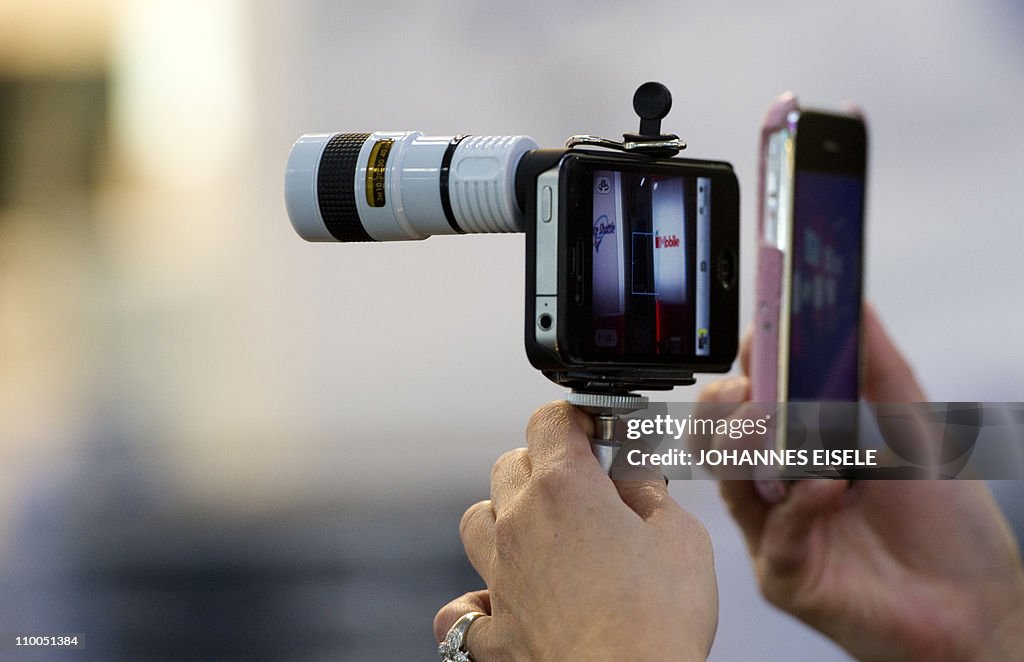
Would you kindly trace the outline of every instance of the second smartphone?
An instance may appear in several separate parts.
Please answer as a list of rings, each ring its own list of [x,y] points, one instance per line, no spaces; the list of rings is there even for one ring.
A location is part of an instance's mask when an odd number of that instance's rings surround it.
[[[863,290],[867,140],[865,124],[860,112],[836,113],[802,109],[793,95],[785,94],[771,106],[762,129],[755,326],[751,356],[752,400],[759,402],[856,401],[859,397],[862,302]]]

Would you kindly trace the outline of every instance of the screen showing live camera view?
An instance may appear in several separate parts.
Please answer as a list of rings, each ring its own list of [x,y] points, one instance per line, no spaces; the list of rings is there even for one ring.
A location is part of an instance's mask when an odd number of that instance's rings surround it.
[[[852,401],[858,397],[858,357],[861,292],[861,264],[864,182],[861,177],[798,170],[794,188],[794,220],[793,224],[789,384],[789,400],[829,400]]]
[[[662,177],[649,174],[613,171],[595,171],[593,182],[593,254],[592,307],[595,350],[602,353],[680,356],[709,356],[713,340],[709,334],[711,180],[698,177]]]

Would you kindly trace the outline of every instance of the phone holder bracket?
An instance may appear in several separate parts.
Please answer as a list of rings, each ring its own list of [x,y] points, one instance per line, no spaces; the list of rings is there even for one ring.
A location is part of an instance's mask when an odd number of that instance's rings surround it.
[[[643,156],[663,158],[675,156],[687,146],[676,134],[661,134],[661,121],[670,111],[672,103],[671,94],[666,86],[657,82],[647,82],[638,87],[633,98],[634,110],[640,118],[639,133],[624,133],[622,142],[591,135],[573,135],[566,142],[566,147],[570,149],[583,146],[605,148]]]

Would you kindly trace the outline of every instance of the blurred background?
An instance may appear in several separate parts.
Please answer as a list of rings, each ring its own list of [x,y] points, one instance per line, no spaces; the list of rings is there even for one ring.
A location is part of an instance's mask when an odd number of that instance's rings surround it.
[[[737,170],[743,193],[743,324],[751,318],[757,139],[762,112],[777,93],[792,88],[808,106],[834,107],[850,98],[864,106],[871,130],[866,289],[934,401],[1024,401],[1021,184],[1024,180],[1024,8],[1011,0],[956,3],[940,11],[930,2],[625,3],[267,0],[0,0],[0,633],[82,632],[88,648],[74,659],[435,659],[431,622],[436,607],[481,583],[463,558],[456,528],[463,508],[486,495],[490,466],[501,452],[521,444],[530,412],[564,393],[530,367],[522,350],[523,238],[516,235],[449,237],[386,245],[315,245],[302,242],[288,224],[282,197],[284,160],[296,136],[311,131],[421,130],[433,134],[527,134],[552,147],[574,132],[613,136],[636,127],[630,99],[638,83],[659,79],[673,91],[675,105],[664,126],[690,142],[686,156],[729,160]],[[738,532],[719,502],[714,482],[672,483],[673,495],[705,521],[713,536],[722,595],[719,632],[711,660],[847,660],[844,653],[759,598]],[[1005,507],[1013,506],[1019,485],[996,485]],[[670,398],[689,401],[697,390],[680,388]]]

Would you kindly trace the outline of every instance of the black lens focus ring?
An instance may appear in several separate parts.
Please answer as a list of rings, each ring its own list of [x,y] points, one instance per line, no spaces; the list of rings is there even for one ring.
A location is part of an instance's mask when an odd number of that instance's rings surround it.
[[[362,147],[371,134],[367,133],[341,133],[332,137],[325,148],[320,161],[317,182],[317,194],[320,213],[327,230],[340,242],[375,241],[364,228],[358,215],[355,197],[355,175],[359,153]]]

